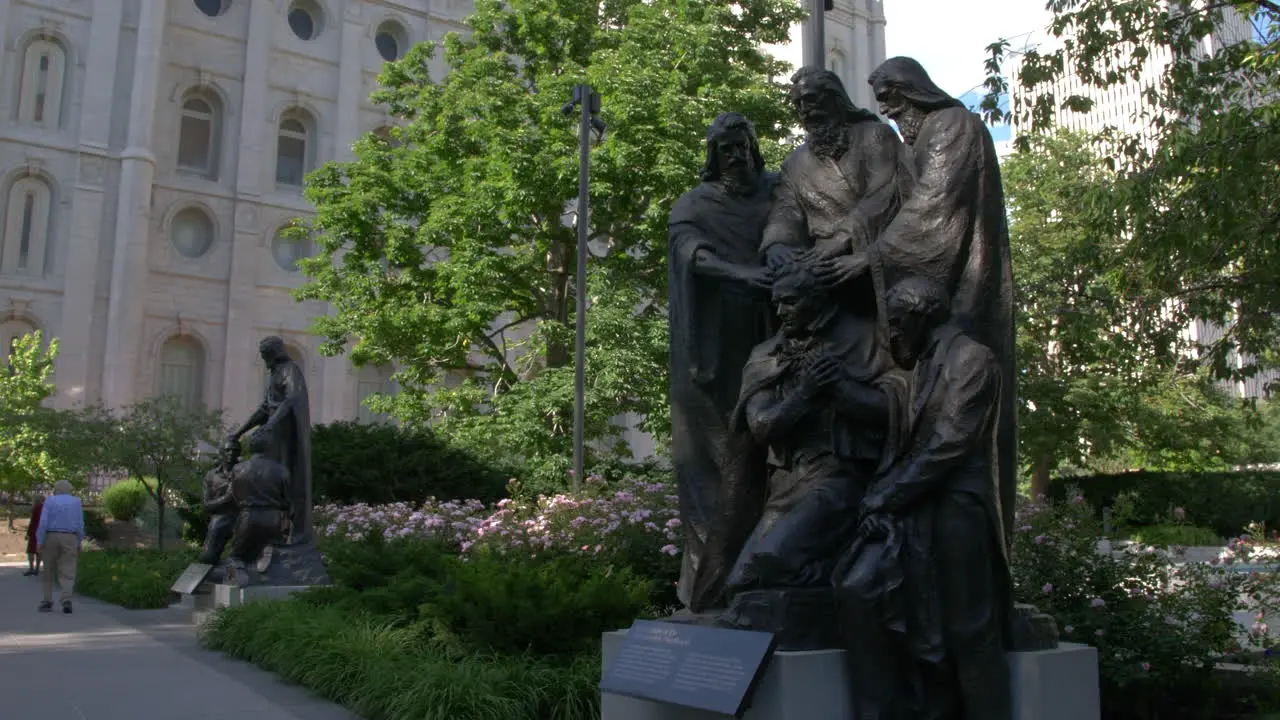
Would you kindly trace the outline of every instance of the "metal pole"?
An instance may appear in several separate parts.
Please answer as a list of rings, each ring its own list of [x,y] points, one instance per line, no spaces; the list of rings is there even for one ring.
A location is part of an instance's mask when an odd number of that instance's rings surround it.
[[[804,44],[804,65],[825,69],[827,64],[826,59],[824,24],[828,0],[809,0],[809,13],[804,25],[803,46]]]
[[[580,104],[579,142],[580,146],[579,187],[577,214],[576,323],[574,443],[574,467],[573,488],[579,488],[583,482],[585,469],[584,445],[585,427],[585,363],[587,292],[587,273],[589,222],[589,159],[592,110],[592,88],[587,85],[579,85],[576,90]]]

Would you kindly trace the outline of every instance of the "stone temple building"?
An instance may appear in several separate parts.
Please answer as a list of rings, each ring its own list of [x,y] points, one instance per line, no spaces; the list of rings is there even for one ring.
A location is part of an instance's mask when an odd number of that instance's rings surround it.
[[[309,378],[314,422],[373,417],[360,401],[374,392],[391,391],[390,368],[354,368],[346,357],[323,358],[308,327],[327,307],[293,300],[289,292],[304,281],[295,263],[312,249],[279,236],[290,220],[310,212],[301,192],[303,174],[327,161],[350,159],[352,142],[392,123],[386,112],[367,101],[383,62],[400,57],[411,44],[464,30],[471,0],[0,0],[0,344],[36,328],[59,340],[56,404],[65,407],[98,402],[115,408],[163,393],[244,418],[259,401],[264,371],[256,355],[257,341],[268,333],[282,336]],[[826,30],[832,65],[856,93],[884,52],[881,0],[837,0]],[[794,62],[800,57],[798,42],[777,51]]]

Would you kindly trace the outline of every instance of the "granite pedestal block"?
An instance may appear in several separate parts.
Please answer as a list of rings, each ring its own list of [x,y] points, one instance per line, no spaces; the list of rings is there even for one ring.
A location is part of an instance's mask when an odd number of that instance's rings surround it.
[[[850,720],[853,716],[853,700],[849,693],[845,652],[840,650],[776,651],[743,720]],[[1056,649],[1009,653],[1013,687],[1013,720],[1100,720],[1097,651],[1089,646],[1063,643]],[[602,720],[723,720],[727,716],[645,700],[603,693],[602,698]],[[603,665],[607,665],[620,650],[626,634],[624,630],[603,634]]]
[[[218,584],[213,587],[213,606],[218,609],[239,606],[258,601],[284,599],[295,593],[315,587],[311,585],[286,586],[278,585],[261,585],[244,587],[224,584]]]

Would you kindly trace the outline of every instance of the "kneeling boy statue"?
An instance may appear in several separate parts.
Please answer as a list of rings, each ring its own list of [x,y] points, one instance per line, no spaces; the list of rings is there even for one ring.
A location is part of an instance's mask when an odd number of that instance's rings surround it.
[[[265,551],[272,545],[284,542],[289,534],[289,471],[270,456],[270,436],[265,433],[256,433],[251,436],[249,447],[251,457],[237,464],[232,472],[231,491],[238,511],[230,556],[231,571],[227,577],[243,585],[248,579],[247,567],[259,565]],[[266,568],[260,566],[257,571],[262,572]]]

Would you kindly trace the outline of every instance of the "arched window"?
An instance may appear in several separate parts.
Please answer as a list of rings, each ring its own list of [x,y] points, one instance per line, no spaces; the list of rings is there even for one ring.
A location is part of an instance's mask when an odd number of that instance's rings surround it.
[[[7,201],[3,254],[0,258],[0,268],[4,273],[40,276],[44,271],[44,263],[51,208],[51,194],[47,185],[38,177],[28,176],[18,180],[11,186]]]
[[[357,397],[356,418],[360,423],[375,424],[391,422],[391,418],[387,415],[375,412],[367,406],[366,401],[372,396],[379,394],[389,396],[395,394],[395,386],[391,378],[393,370],[388,366],[377,366],[367,365],[360,368],[357,379]]]
[[[34,326],[24,320],[14,319],[0,324],[0,346],[4,351],[4,365],[7,366],[19,340],[23,337],[38,330]]]
[[[55,42],[47,39],[38,39],[28,45],[23,60],[18,109],[18,120],[21,124],[53,129],[59,126],[61,103],[66,63],[64,50]]]
[[[193,409],[203,405],[204,387],[204,352],[199,342],[188,336],[177,335],[167,340],[161,348],[159,370],[157,381],[157,395],[175,398],[183,407]]]
[[[221,115],[221,108],[217,98],[206,93],[192,93],[183,99],[179,132],[178,167],[182,170],[216,178]]]
[[[282,185],[300,187],[303,183],[303,179],[309,167],[310,135],[309,119],[299,112],[291,112],[282,117],[278,130],[276,169],[276,183]]]

